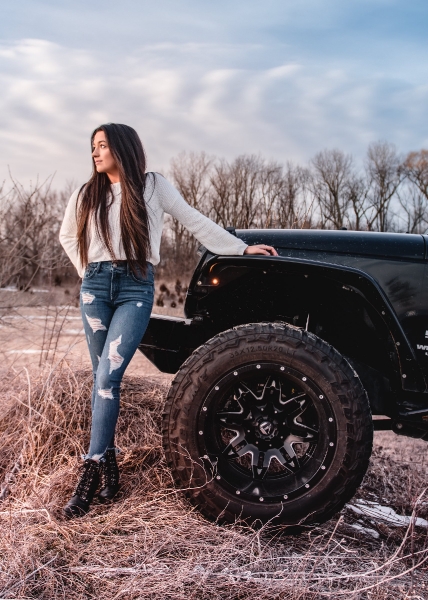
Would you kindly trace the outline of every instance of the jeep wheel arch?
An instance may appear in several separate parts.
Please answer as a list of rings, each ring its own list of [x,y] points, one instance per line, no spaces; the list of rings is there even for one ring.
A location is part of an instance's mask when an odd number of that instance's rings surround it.
[[[395,391],[425,392],[426,387],[425,378],[416,360],[414,352],[388,299],[376,280],[367,273],[352,267],[293,258],[279,257],[212,257],[195,274],[185,308],[188,318],[199,314],[217,333],[235,325],[260,321],[283,321],[309,329],[336,347],[340,352],[360,362],[362,356],[352,356],[343,342],[316,329],[316,323],[306,317],[325,311],[324,315],[333,320],[345,311],[348,304],[360,307],[361,316],[356,311],[344,326],[350,327],[355,320],[355,331],[367,348],[372,351],[372,358],[367,363],[369,367],[376,369],[390,380],[391,386]],[[329,306],[336,299],[342,303],[330,310]]]

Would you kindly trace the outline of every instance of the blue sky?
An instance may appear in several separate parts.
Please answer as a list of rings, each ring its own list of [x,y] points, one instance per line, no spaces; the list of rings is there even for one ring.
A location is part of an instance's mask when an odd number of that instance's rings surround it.
[[[200,151],[230,158],[243,153],[259,153],[282,162],[289,160],[303,164],[323,148],[339,148],[354,155],[361,164],[368,144],[381,138],[395,143],[402,153],[428,146],[428,45],[426,33],[428,22],[428,2],[395,0],[232,0],[84,1],[3,0],[0,27],[0,179],[7,177],[8,166],[15,177],[23,183],[55,173],[56,188],[71,180],[80,185],[90,173],[89,134],[100,122],[113,121],[128,123],[139,131],[148,152],[150,168],[166,172],[170,158],[181,150]]]

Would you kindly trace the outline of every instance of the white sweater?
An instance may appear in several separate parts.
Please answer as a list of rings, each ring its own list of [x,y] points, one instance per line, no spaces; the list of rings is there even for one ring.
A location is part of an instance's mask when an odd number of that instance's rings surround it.
[[[156,173],[153,187],[153,177],[147,177],[145,195],[150,227],[150,238],[151,254],[148,260],[154,265],[158,264],[160,260],[159,252],[165,212],[171,215],[187,228],[209,251],[215,254],[230,255],[242,255],[247,246],[243,241],[235,237],[193,208],[188,204],[174,187],[163,177]],[[78,251],[77,238],[76,204],[79,190],[76,190],[72,195],[67,206],[63,222],[60,231],[60,242],[81,277],[84,273],[86,265],[81,264]],[[111,185],[113,201],[109,211],[109,223],[113,250],[117,260],[126,260],[121,239],[120,225],[121,183],[116,183]],[[104,261],[109,261],[113,259],[103,241],[97,234],[92,218],[89,233],[88,263]]]

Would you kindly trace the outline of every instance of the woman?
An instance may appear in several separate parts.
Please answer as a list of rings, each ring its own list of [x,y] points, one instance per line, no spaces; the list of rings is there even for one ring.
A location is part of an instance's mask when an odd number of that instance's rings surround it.
[[[119,489],[119,478],[114,441],[115,428],[119,412],[120,384],[124,373],[143,336],[149,321],[154,297],[154,266],[160,261],[159,250],[165,211],[176,218],[210,251],[217,254],[253,254],[276,255],[274,248],[265,245],[249,246],[220,227],[188,205],[173,186],[159,174],[146,173],[146,159],[142,144],[135,130],[126,125],[109,123],[96,128],[91,137],[93,172],[89,182],[71,195],[60,232],[60,242],[82,278],[80,303],[84,327],[93,368],[92,415],[90,446],[84,460],[82,474],[71,498],[63,510],[67,517],[82,516],[88,511],[101,479],[101,489],[98,496],[101,501],[111,501]]]

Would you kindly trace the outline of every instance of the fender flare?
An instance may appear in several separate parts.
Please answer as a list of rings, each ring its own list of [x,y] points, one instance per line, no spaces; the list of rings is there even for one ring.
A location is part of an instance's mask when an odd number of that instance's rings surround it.
[[[396,314],[387,296],[375,278],[363,271],[352,267],[306,259],[290,257],[240,256],[214,256],[207,261],[199,272],[195,272],[191,285],[190,290],[197,288],[205,291],[207,295],[219,288],[221,284],[212,285],[213,279],[224,280],[227,285],[233,278],[233,270],[236,278],[245,271],[257,269],[269,273],[282,273],[303,274],[311,277],[316,275],[333,280],[357,294],[376,312],[393,340],[395,356],[400,372],[401,389],[405,391],[418,392],[425,392],[427,387],[424,376],[417,362],[413,349],[410,345]]]

